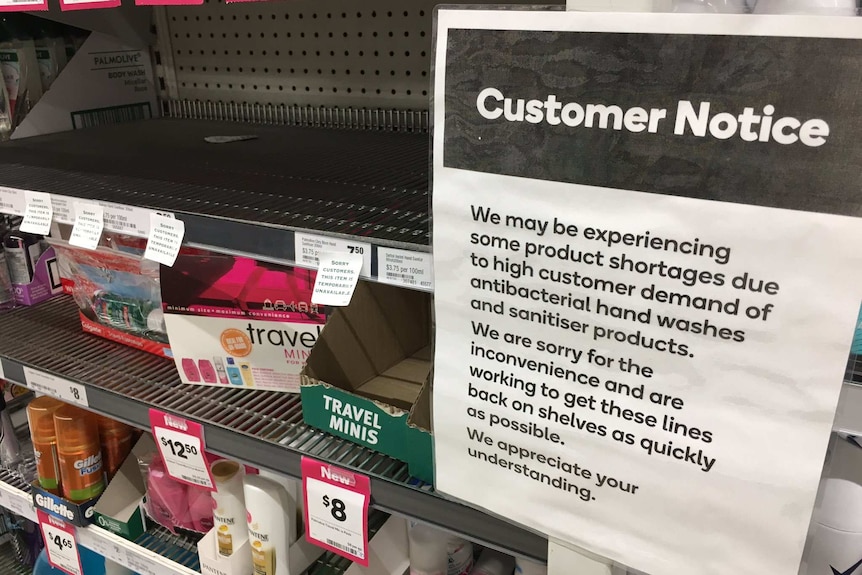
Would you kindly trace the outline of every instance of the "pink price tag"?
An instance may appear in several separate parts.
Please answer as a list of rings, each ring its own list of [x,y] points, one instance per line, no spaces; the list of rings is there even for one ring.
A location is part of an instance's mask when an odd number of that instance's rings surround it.
[[[60,0],[61,10],[65,11],[110,8],[115,8],[121,6],[121,0]]]
[[[368,509],[370,502],[370,480],[367,476],[351,471],[335,467],[307,457],[302,457],[303,492],[305,500],[304,511],[306,530],[306,539],[316,545],[353,561],[368,568]]]
[[[168,474],[176,480],[187,484],[216,490],[205,451],[204,428],[198,423],[151,408],[149,412],[152,433],[166,467]]]
[[[76,542],[76,534],[74,526],[54,517],[39,509],[36,513],[42,533],[49,562],[53,567],[60,570],[69,575],[84,575]]]
[[[48,0],[31,0],[22,2],[14,0],[0,0],[0,12],[34,11],[49,11]]]

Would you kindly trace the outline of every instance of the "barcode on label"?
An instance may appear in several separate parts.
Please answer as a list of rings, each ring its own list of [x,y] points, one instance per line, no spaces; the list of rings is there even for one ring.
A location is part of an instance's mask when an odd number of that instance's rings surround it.
[[[416,283],[415,276],[407,274],[400,273],[386,272],[387,278],[399,278],[408,283]]]
[[[152,111],[148,102],[134,104],[73,112],[71,113],[74,130],[75,129],[89,128],[102,125],[141,120],[152,119]]]
[[[350,554],[361,559],[364,558],[363,550],[361,548],[348,544],[342,544],[334,540],[326,539],[326,543],[331,546],[335,548]]]

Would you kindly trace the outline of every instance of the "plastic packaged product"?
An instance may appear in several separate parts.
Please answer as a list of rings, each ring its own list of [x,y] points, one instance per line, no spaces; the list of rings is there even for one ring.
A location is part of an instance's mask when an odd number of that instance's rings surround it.
[[[6,401],[4,396],[0,394],[0,465],[8,469],[15,469],[21,461],[21,453],[20,444],[18,440],[8,411],[6,408]]]
[[[43,396],[32,400],[27,407],[27,413],[36,462],[38,481],[42,488],[56,495],[61,495],[61,482],[58,457],[56,428],[54,424],[54,414],[64,403],[51,397]]]
[[[103,467],[109,481],[114,476],[129,454],[132,448],[133,430],[128,424],[103,416],[96,416],[98,425]]]
[[[547,566],[543,564],[521,557],[515,557],[515,575],[547,575]]]
[[[410,568],[409,575],[447,575],[448,569],[448,535],[423,523],[410,522],[408,533]]]
[[[78,407],[66,404],[54,411],[54,420],[57,436],[57,449],[63,496],[72,502],[83,502],[101,494],[105,487],[98,427],[94,415]]]
[[[18,229],[14,229],[6,234],[3,240],[9,272],[12,283],[17,284],[28,284],[34,279],[36,264],[44,251],[42,242],[43,237],[35,234],[23,232]]]
[[[212,464],[210,469],[215,483],[216,490],[213,494],[214,506],[213,518],[215,528],[217,529],[216,548],[217,553],[227,557],[233,554],[234,550],[248,538],[248,532],[245,524],[246,510],[243,492],[243,468],[239,463],[229,460],[219,460]]]
[[[296,538],[296,504],[285,488],[278,482],[258,475],[246,475],[243,479],[243,489],[246,507],[246,516],[254,570],[254,575],[289,575],[288,547]]]
[[[7,309],[15,305],[13,288],[9,271],[8,258],[7,253],[1,241],[0,244],[0,309]],[[2,132],[2,123],[3,103],[2,94],[0,94],[0,132]],[[0,224],[0,234],[4,234],[5,228]],[[0,137],[0,141],[2,141],[3,137]]]
[[[474,564],[474,549],[472,543],[462,538],[455,536],[450,536],[447,543],[448,566],[447,571],[448,575],[466,575],[470,573]]]
[[[515,566],[515,562],[513,557],[491,549],[484,549],[480,555],[470,575],[511,575]]]

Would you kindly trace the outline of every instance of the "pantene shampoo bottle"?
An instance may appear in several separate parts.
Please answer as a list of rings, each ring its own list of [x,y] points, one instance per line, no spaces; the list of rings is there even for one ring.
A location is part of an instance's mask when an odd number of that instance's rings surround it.
[[[212,495],[214,503],[213,520],[217,535],[216,540],[216,552],[223,556],[228,557],[248,538],[245,517],[245,506],[243,494],[243,468],[239,463],[229,460],[219,460],[212,464],[211,471],[215,484],[216,490]]]
[[[248,535],[251,548],[254,575],[291,575],[289,570],[288,549],[289,543],[296,540],[296,506],[294,500],[280,483],[264,477],[253,475],[244,476],[243,482],[248,528]]]

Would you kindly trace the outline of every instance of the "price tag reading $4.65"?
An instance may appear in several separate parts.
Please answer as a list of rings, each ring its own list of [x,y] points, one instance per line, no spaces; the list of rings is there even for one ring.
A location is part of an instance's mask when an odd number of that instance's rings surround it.
[[[41,510],[37,510],[38,519],[43,536],[49,562],[54,567],[70,575],[83,575],[76,539],[74,526],[55,518]]]
[[[370,481],[368,477],[348,470],[341,469],[303,456],[302,467],[306,536],[307,540],[312,543],[367,567],[369,563],[368,556],[368,509],[370,502]]]
[[[177,481],[214,490],[214,483],[205,454],[205,444],[202,426],[197,423],[150,408],[150,420],[152,433],[166,467],[168,474]]]

